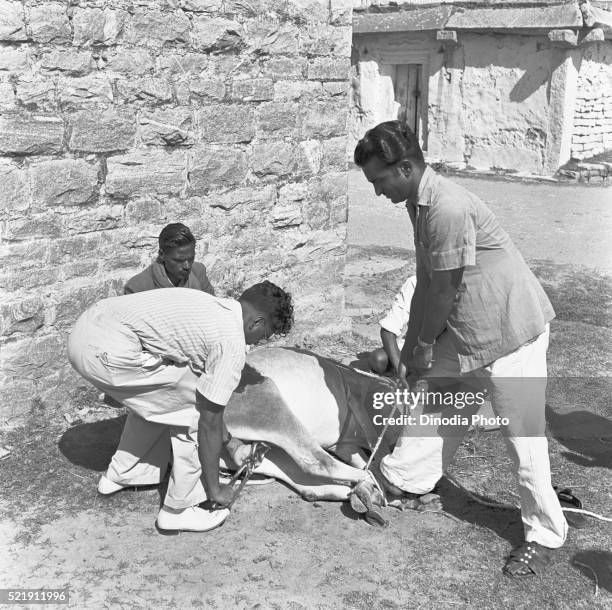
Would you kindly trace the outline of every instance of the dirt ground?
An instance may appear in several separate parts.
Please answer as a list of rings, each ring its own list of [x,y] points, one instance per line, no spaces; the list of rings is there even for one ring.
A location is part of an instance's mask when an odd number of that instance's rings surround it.
[[[153,527],[161,493],[157,489],[123,492],[109,499],[99,498],[94,488],[120,437],[122,411],[99,403],[96,393],[84,385],[60,411],[35,403],[26,429],[3,432],[0,445],[12,450],[0,463],[0,545],[0,587],[69,588],[73,608],[262,608],[298,609],[489,608],[609,608],[612,603],[612,525],[591,519],[587,529],[571,530],[569,540],[543,578],[516,582],[502,576],[503,557],[522,539],[519,511],[485,508],[444,478],[439,487],[445,514],[384,509],[389,528],[373,528],[341,503],[307,503],[280,483],[246,488],[225,525],[212,533],[162,536]],[[543,219],[552,217],[549,197],[532,198],[533,185],[469,181],[468,186],[509,197],[503,214],[511,232],[521,231],[523,252],[547,289],[558,315],[551,328],[548,418],[553,482],[572,488],[590,510],[610,516],[612,503],[612,429],[610,388],[611,294],[607,244],[586,240],[572,255],[556,236],[542,251]],[[398,221],[383,205],[374,222],[360,222],[372,213],[368,194],[353,177],[346,305],[354,321],[353,335],[315,338],[304,347],[349,363],[359,353],[377,345],[377,321],[400,284],[415,268],[409,240],[398,234]],[[450,472],[475,494],[502,502],[516,501],[515,486],[499,432],[473,433],[463,443]],[[562,210],[575,209],[578,200],[582,216],[557,215],[565,235],[601,234],[601,216],[588,206],[609,214],[604,189],[547,186]],[[515,205],[509,192],[522,193],[526,198]],[[70,424],[61,416],[66,413],[75,420]]]

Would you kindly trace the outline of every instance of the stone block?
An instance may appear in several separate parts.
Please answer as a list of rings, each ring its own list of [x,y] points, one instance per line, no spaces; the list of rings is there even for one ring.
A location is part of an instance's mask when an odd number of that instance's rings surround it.
[[[241,24],[237,21],[216,17],[202,17],[198,16],[193,19],[193,30],[191,34],[192,45],[196,48],[207,51],[218,53],[222,53],[235,52],[241,50],[245,45],[243,37],[244,33]]]
[[[57,87],[58,94],[61,104],[67,107],[80,107],[84,105],[92,105],[109,106],[113,101],[113,93],[111,83],[106,74],[91,74],[86,76],[73,78],[67,77],[60,78]]]
[[[59,270],[55,267],[44,267],[39,264],[28,267],[24,267],[14,270],[5,270],[0,276],[0,287],[10,292],[22,289],[30,289],[53,284],[59,279]]]
[[[52,78],[42,78],[38,75],[32,74],[28,74],[19,78],[16,83],[16,97],[22,106],[32,111],[52,111],[57,108],[55,83]]]
[[[318,174],[321,168],[321,161],[322,155],[320,142],[316,140],[301,141],[298,148],[297,157],[296,174],[306,177]]]
[[[64,227],[68,232],[82,234],[97,231],[107,231],[121,227],[124,222],[124,206],[118,203],[98,205],[73,212],[65,217],[64,223]]]
[[[159,56],[158,61],[159,70],[168,72],[172,74],[185,75],[196,74],[200,74],[208,68],[209,60],[209,55],[205,53],[199,53],[189,52],[182,54],[173,52]]]
[[[261,104],[257,109],[257,129],[261,134],[262,137],[283,137],[297,134],[299,126],[299,105],[294,102],[272,102]]]
[[[292,78],[299,79],[304,78],[308,64],[306,59],[301,57],[295,57],[291,58],[283,57],[270,57],[264,64],[265,74],[273,79],[287,79]]]
[[[568,29],[556,29],[554,30],[550,30],[547,35],[549,40],[554,46],[569,47],[575,47],[578,43],[578,35],[577,31]]]
[[[9,155],[52,154],[60,153],[63,146],[64,124],[61,118],[57,116],[35,115],[6,114],[0,118],[0,154]]]
[[[219,208],[226,211],[234,210],[238,205],[247,207],[251,210],[264,210],[273,206],[276,200],[276,188],[272,185],[267,185],[262,188],[236,188],[224,193],[213,193],[202,200],[202,206],[207,206],[213,208]]]
[[[64,328],[71,327],[79,316],[92,305],[97,302],[110,296],[112,283],[112,280],[103,280],[90,285],[74,289],[67,290],[57,296],[55,324],[58,328]]]
[[[311,99],[323,95],[323,87],[321,82],[305,81],[280,80],[274,83],[274,100],[304,100],[306,104]]]
[[[193,120],[192,111],[190,107],[179,107],[166,110],[161,110],[154,112],[143,112],[140,118],[140,124],[139,135],[140,139],[144,144],[151,145],[184,146],[190,146],[194,143]]]
[[[349,210],[348,196],[344,195],[330,201],[329,205],[330,213],[330,227],[337,227],[341,224],[346,224],[348,221],[348,208]]]
[[[249,52],[260,56],[265,55],[279,54],[286,55],[296,55],[299,49],[298,38],[299,31],[297,27],[290,23],[284,23],[276,21],[258,21],[252,20],[247,23],[245,36],[247,45]]]
[[[255,134],[255,112],[251,107],[244,105],[221,105],[202,107],[199,112],[199,122],[201,135],[203,142],[234,143],[251,141]]]
[[[323,200],[313,199],[315,200],[306,201],[302,203],[301,210],[304,221],[310,228],[314,230],[326,228],[329,223],[329,204]]]
[[[36,42],[41,43],[65,44],[70,42],[71,38],[71,31],[65,4],[57,3],[48,3],[38,6],[34,6],[27,9],[28,16],[32,39]]]
[[[197,102],[204,101],[219,101],[223,100],[226,94],[226,85],[222,80],[205,78],[190,78],[179,81],[176,85],[176,92],[179,103],[186,104],[193,100]]]
[[[0,0],[0,41],[23,41],[27,40],[25,25],[23,14],[23,7],[21,2],[13,1]]]
[[[268,143],[259,143],[254,145],[249,156],[249,166],[255,175],[262,177],[278,178],[288,176],[294,171],[296,164],[296,153],[294,144],[287,142],[272,142]]]
[[[218,149],[205,148],[194,151],[189,168],[189,195],[202,195],[212,188],[224,188],[237,186],[245,179],[247,172],[246,156],[242,150],[226,147]]]
[[[302,134],[305,138],[320,137],[327,138],[346,134],[346,126],[348,115],[348,105],[345,100],[331,102],[319,101],[312,102],[303,109],[302,124]]]
[[[309,62],[307,70],[307,78],[310,80],[334,80],[347,81],[349,77],[350,66],[350,62],[349,58],[340,58],[318,57]]]
[[[326,56],[336,60],[342,57],[350,59],[352,39],[352,32],[350,26],[345,27],[321,26],[320,24],[305,27],[300,30],[300,49],[302,53],[309,57],[318,56]]]
[[[29,208],[30,204],[30,187],[27,178],[26,172],[9,161],[0,159],[0,209],[10,214],[14,212],[22,212]]]
[[[0,81],[0,112],[13,112],[17,110],[17,102],[13,85],[11,82],[5,81]]]
[[[50,248],[48,243],[43,241],[24,243],[15,242],[5,246],[0,247],[0,260],[3,269],[18,268],[29,268],[36,265],[44,265],[49,259]]]
[[[354,0],[330,0],[330,23],[337,25],[341,25],[350,26],[352,22],[353,8],[355,4]]]
[[[71,50],[54,50],[42,56],[41,67],[48,71],[58,71],[73,76],[84,76],[93,70],[95,66],[91,52]]]
[[[18,48],[17,49],[8,47],[0,47],[0,71],[9,71],[14,72],[27,69],[29,62],[30,55],[27,50]],[[0,16],[0,24],[2,18]]]
[[[62,270],[63,281],[65,281],[76,278],[91,278],[97,275],[99,266],[99,260],[96,259],[89,260],[77,261],[63,265]]]
[[[74,31],[73,44],[80,46],[103,45],[113,45],[123,30],[127,15],[126,11],[120,10],[113,10],[109,8],[102,9],[98,8],[75,8],[72,20],[72,24]]]
[[[140,46],[160,48],[167,43],[185,43],[189,42],[190,20],[181,12],[168,13],[153,9],[144,9],[137,9],[129,24],[125,25],[123,37],[129,43]]]
[[[109,71],[125,74],[129,74],[132,76],[141,76],[152,72],[155,66],[154,60],[149,52],[143,49],[117,49],[105,54],[106,68]]]
[[[271,220],[273,227],[278,228],[283,228],[300,225],[303,221],[301,210],[298,205],[289,205],[287,206],[275,206],[272,211]]]
[[[271,100],[274,96],[274,84],[271,78],[257,78],[255,79],[247,79],[233,80],[231,84],[229,95],[230,99],[234,101],[264,101]]]
[[[48,214],[36,216],[32,218],[18,219],[6,222],[2,235],[4,240],[10,242],[51,238],[52,239],[60,237],[63,233],[63,228],[60,219],[53,215]]]
[[[65,366],[66,362],[63,357],[65,353],[65,337],[56,334],[33,338],[22,339],[3,346],[0,358],[0,367],[4,375],[9,378],[20,379],[39,379],[42,371],[47,374]]]
[[[333,81],[329,82],[322,82],[324,92],[331,96],[344,96],[344,97],[348,96],[350,84],[345,81]]]
[[[97,197],[98,179],[98,167],[80,159],[60,159],[37,162],[30,167],[32,191],[32,197],[34,205],[65,205],[70,206],[86,204],[91,202]]]
[[[165,78],[146,77],[137,79],[121,79],[116,82],[118,98],[124,102],[142,102],[148,105],[157,105],[171,102],[173,97],[173,91],[169,82]]]
[[[345,136],[333,138],[321,141],[322,156],[321,161],[321,166],[323,171],[327,171],[330,169],[338,171],[347,171],[347,142]]]
[[[136,127],[134,112],[128,109],[103,109],[99,110],[77,112],[69,118],[69,148],[76,151],[101,153],[125,150],[133,146]]]
[[[0,336],[8,337],[16,333],[33,333],[44,324],[44,318],[43,303],[41,297],[36,296],[34,297],[29,297],[0,305]]]
[[[163,217],[162,208],[159,201],[147,199],[129,202],[125,209],[125,216],[127,221],[131,224],[158,223]]]
[[[159,152],[143,152],[139,151],[120,156],[110,157],[107,161],[106,193],[114,198],[124,199],[139,195],[146,195],[150,194],[163,196],[180,194],[185,185],[185,155],[181,151],[170,154]]]
[[[102,252],[102,238],[101,234],[94,233],[87,235],[79,235],[61,238],[52,242],[49,248],[49,259],[63,264],[70,260],[77,260],[85,258],[93,252]]]

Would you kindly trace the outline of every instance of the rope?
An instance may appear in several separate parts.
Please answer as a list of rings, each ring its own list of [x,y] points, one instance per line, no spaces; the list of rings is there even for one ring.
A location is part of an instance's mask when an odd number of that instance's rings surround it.
[[[508,503],[494,502],[489,502],[477,497],[460,483],[450,474],[446,473],[445,477],[463,491],[474,501],[482,505],[493,508],[512,509],[521,509],[518,505]],[[583,514],[602,521],[608,522],[612,522],[612,518],[601,515],[587,510],[575,508],[562,507],[563,512],[569,512]]]

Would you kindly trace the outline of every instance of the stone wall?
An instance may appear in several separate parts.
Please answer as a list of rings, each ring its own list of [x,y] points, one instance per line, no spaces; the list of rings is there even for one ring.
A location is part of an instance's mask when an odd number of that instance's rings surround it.
[[[60,400],[77,379],[65,360],[65,336],[79,314],[94,301],[121,292],[125,280],[148,264],[156,254],[156,237],[165,223],[179,221],[189,225],[198,239],[197,258],[207,265],[212,283],[220,294],[236,295],[244,286],[267,277],[291,291],[296,299],[296,336],[345,328],[342,276],[344,265],[347,210],[346,120],[352,0],[75,0],[57,2],[0,0],[0,206],[2,217],[0,322],[1,328],[0,421],[22,417],[35,399]]]
[[[571,150],[572,157],[576,159],[587,159],[604,151],[612,149],[612,41],[607,41],[590,45],[583,49],[582,59],[579,67]]]
[[[481,169],[497,168],[541,174],[543,168],[549,119],[549,82],[555,67],[555,56],[552,48],[545,37],[508,34],[487,34],[460,32],[457,46],[445,45],[435,39],[436,31],[362,35],[355,36],[353,62],[353,101],[349,124],[350,138],[349,149],[365,130],[380,121],[396,118],[398,108],[389,69],[392,64],[422,63],[426,79],[421,93],[426,114],[426,130],[421,139],[430,160],[461,163]]]

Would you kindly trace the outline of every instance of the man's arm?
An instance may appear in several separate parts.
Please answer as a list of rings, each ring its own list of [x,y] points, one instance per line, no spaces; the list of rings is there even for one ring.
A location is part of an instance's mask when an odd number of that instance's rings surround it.
[[[208,499],[223,505],[227,505],[233,497],[232,487],[219,484],[219,459],[223,443],[224,426],[223,421],[224,406],[211,402],[196,390],[196,407],[199,413],[198,436],[198,454],[202,469],[202,480]]]
[[[431,281],[425,298],[425,315],[422,321],[419,337],[422,342],[432,344],[445,328],[447,320],[453,307],[458,289],[461,284],[464,268],[442,271],[433,271]]]
[[[411,302],[407,333],[406,333],[404,345],[401,352],[401,361],[407,368],[412,359],[412,354],[417,341],[425,314],[426,298],[430,283],[429,278],[425,272],[421,270],[417,262],[417,281],[414,293]]]
[[[397,337],[394,333],[382,327],[380,333],[383,347],[387,355],[393,371],[397,371],[401,358],[401,354],[397,342]]]

